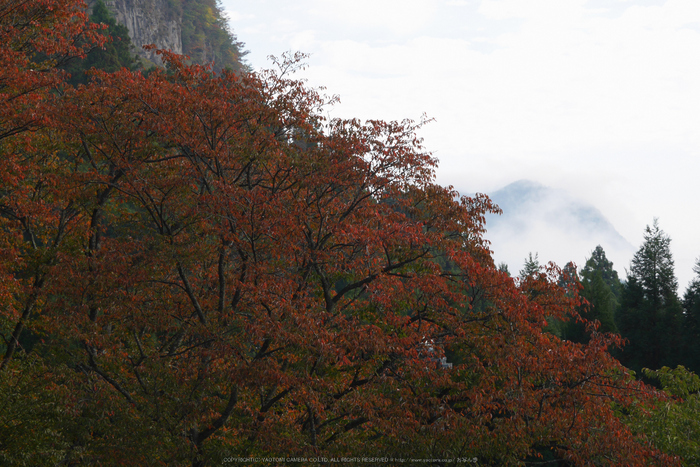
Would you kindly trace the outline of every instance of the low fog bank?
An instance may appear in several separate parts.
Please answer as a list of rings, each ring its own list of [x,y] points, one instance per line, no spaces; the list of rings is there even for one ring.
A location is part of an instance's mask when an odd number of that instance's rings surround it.
[[[625,239],[597,208],[573,197],[563,190],[550,188],[530,180],[519,180],[489,195],[503,211],[503,215],[488,215],[486,219],[486,238],[490,241],[496,263],[506,263],[512,275],[517,275],[529,253],[537,253],[541,265],[551,261],[562,267],[571,260],[581,269],[597,245],[601,245],[620,276],[624,280],[632,257],[638,248]]]

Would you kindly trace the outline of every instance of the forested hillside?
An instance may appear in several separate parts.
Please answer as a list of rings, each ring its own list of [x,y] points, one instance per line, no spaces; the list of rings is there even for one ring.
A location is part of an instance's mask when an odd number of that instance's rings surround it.
[[[648,414],[632,416],[631,425],[649,434],[657,446],[682,458],[684,465],[697,465],[700,460],[700,398],[700,380],[696,374],[700,369],[700,327],[698,323],[700,315],[700,258],[693,269],[695,276],[680,297],[674,263],[670,248],[671,238],[659,227],[658,219],[645,228],[643,243],[632,258],[626,281],[622,282],[601,246],[596,247],[580,273],[581,295],[588,302],[580,312],[585,318],[601,322],[599,330],[616,333],[625,339],[625,346],[612,351],[613,356],[643,380],[665,390],[677,399]],[[569,322],[560,327],[561,338],[584,342],[590,337],[581,324]]]
[[[204,64],[213,64],[214,70],[230,69],[237,72],[246,69],[243,59],[246,53],[243,45],[229,27],[216,0],[108,0],[90,0],[88,4],[88,11],[105,10],[98,19],[104,20],[107,13],[121,27],[126,28],[129,39],[134,46],[134,51],[141,59],[144,66],[163,65],[161,58],[153,50],[143,50],[142,45],[154,44],[156,48],[168,50],[190,57],[191,63]]]
[[[2,465],[220,465],[224,463],[283,465],[290,457],[314,465],[348,459],[402,460],[405,465],[444,465],[458,461],[478,465],[677,465],[697,459],[696,434],[699,378],[682,369],[647,372],[666,392],[640,381],[612,355],[636,321],[617,319],[618,304],[630,303],[658,321],[657,334],[699,304],[695,285],[682,304],[671,295],[673,280],[663,256],[668,241],[655,223],[633,263],[632,278],[622,285],[600,248],[579,275],[575,267],[540,266],[533,257],[518,279],[495,266],[485,234],[485,215],[500,211],[485,194],[465,197],[434,182],[437,162],[415,133],[424,123],[325,119],[330,102],[292,76],[304,56],[281,57],[272,71],[217,71],[187,62],[180,54],[150,48],[167,66],[144,72],[129,56],[124,32],[99,5],[88,22],[84,4],[63,0],[0,0],[0,458]],[[74,83],[66,70],[96,50],[91,60],[100,67]],[[198,13],[192,20],[192,44],[203,44],[202,57],[208,57],[206,38],[197,43],[209,17]],[[673,363],[671,351],[652,357],[632,350],[640,365]],[[631,345],[651,345],[630,336]]]

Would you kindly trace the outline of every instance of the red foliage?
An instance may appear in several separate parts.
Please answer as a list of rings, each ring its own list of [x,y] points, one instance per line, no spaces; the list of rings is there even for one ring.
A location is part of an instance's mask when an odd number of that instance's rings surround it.
[[[544,331],[546,320],[576,318],[577,292],[560,289],[556,267],[519,285],[494,267],[484,234],[484,214],[498,210],[485,195],[457,200],[454,190],[433,184],[435,160],[423,147],[415,132],[425,122],[325,121],[320,110],[326,103],[318,94],[284,74],[298,62],[283,61],[280,73],[217,76],[198,66],[184,66],[174,54],[164,54],[172,73],[96,72],[92,83],[50,99],[37,91],[57,81],[34,81],[28,95],[42,100],[42,120],[33,117],[27,104],[5,96],[5,136],[43,125],[27,142],[9,136],[2,147],[5,188],[0,194],[2,263],[3,329],[8,343],[2,368],[11,364],[24,327],[47,337],[39,351],[74,396],[70,414],[84,429],[74,442],[86,463],[136,464],[192,460],[194,466],[227,455],[309,456],[478,457],[481,464],[515,464],[547,452],[576,464],[668,465],[670,460],[631,433],[619,420],[615,411],[656,396],[636,381],[606,351],[618,338],[594,333],[587,346],[563,341]],[[46,15],[45,22],[62,25],[45,38],[45,28],[36,26],[23,42],[51,54],[75,52],[69,39],[83,33],[81,14],[70,4],[57,4],[59,16]],[[453,368],[438,363],[447,354]]]

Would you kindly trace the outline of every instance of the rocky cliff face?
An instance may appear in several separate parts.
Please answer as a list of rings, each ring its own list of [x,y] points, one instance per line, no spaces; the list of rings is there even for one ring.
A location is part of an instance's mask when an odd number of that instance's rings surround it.
[[[243,49],[244,44],[237,40],[236,36],[230,28],[216,0],[102,0],[116,21],[127,28],[129,36],[137,54],[147,62],[161,66],[163,61],[152,51],[144,51],[142,45],[153,44],[158,48],[167,50],[190,57],[191,62],[206,65],[212,65],[214,71],[219,71],[225,68],[236,72],[249,70],[241,58],[247,53]],[[89,0],[88,8],[91,12],[97,0]]]
[[[174,13],[171,2],[167,0],[105,0],[105,3],[116,19],[118,23],[122,24],[128,28],[131,40],[134,45],[139,56],[157,65],[162,65],[160,58],[152,51],[146,51],[142,49],[142,45],[155,44],[157,48],[169,50],[179,54],[183,54],[181,18]]]

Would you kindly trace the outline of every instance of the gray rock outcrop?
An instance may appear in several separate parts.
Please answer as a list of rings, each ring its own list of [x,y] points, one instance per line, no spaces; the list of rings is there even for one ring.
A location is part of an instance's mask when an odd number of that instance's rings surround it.
[[[145,51],[142,46],[148,44],[155,44],[157,48],[169,50],[179,54],[183,53],[181,26],[181,20],[168,0],[104,0],[106,5],[119,23],[127,27],[130,38],[136,49],[136,53],[141,57],[157,65],[162,65],[162,59],[153,51]]]

